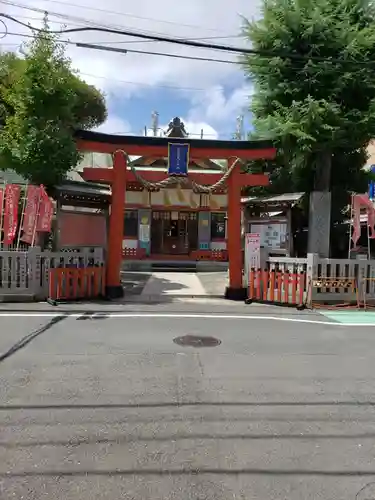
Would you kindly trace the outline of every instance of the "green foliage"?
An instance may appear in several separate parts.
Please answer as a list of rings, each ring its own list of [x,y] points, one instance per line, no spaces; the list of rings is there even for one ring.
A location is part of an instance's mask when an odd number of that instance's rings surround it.
[[[311,191],[319,175],[325,175],[319,169],[322,154],[329,155],[331,162],[330,186],[338,205],[338,215],[346,201],[348,191],[365,191],[367,187],[367,174],[361,170],[366,160],[366,146],[375,135],[375,10],[371,1],[364,0],[268,0],[263,0],[261,20],[250,22],[244,20],[244,36],[251,42],[252,48],[278,55],[270,58],[254,55],[245,56],[242,61],[246,74],[254,86],[252,108],[256,137],[274,139],[279,149],[278,157],[273,166],[271,191]]]
[[[70,61],[66,58],[64,48],[55,35],[49,32],[46,20],[43,31],[35,33],[35,37],[27,47],[25,59],[19,59],[13,55],[0,56],[1,63],[0,70],[7,78],[3,83],[0,94],[0,108],[4,124],[1,131],[0,146],[1,164],[2,168],[11,168],[26,179],[38,184],[43,184],[50,188],[65,178],[70,169],[76,165],[80,158],[73,136],[74,130],[81,128],[89,128],[100,125],[106,118],[106,110],[104,98],[95,88],[87,85],[72,72]]]

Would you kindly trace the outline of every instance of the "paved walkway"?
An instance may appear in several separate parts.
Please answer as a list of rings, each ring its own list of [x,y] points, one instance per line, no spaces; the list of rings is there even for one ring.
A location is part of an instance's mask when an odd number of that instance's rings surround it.
[[[176,272],[153,272],[142,291],[142,295],[189,295],[187,296],[195,295],[204,296],[208,294],[196,273]]]
[[[180,296],[187,297],[198,296],[205,297],[214,296],[219,297],[224,295],[225,289],[228,279],[227,272],[204,272],[200,273],[190,272],[130,272],[124,271],[122,274],[122,282],[126,296],[132,295],[146,297],[154,296],[165,297],[175,297]]]
[[[324,311],[320,310],[321,314],[327,318],[342,324],[349,325],[371,325],[375,326],[375,312],[363,311],[354,310],[346,311]]]

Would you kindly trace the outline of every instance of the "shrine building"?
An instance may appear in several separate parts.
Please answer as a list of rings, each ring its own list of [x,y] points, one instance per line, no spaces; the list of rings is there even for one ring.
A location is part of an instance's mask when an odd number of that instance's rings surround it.
[[[121,259],[184,260],[196,261],[203,260],[229,261],[229,278],[228,297],[241,297],[243,293],[242,276],[243,260],[241,252],[241,194],[243,189],[249,186],[267,186],[269,182],[268,173],[248,173],[244,167],[248,161],[259,159],[273,159],[277,151],[270,141],[212,140],[190,138],[180,118],[173,118],[164,136],[119,136],[90,131],[76,131],[77,148],[85,154],[85,159],[79,168],[81,177],[86,181],[111,185],[111,199],[108,234],[107,271],[107,287],[111,296],[116,297],[123,293],[120,281]]]
[[[194,191],[191,186],[169,186],[156,190],[147,190],[139,179],[126,183],[126,193],[124,202],[123,251],[124,258],[137,259],[199,260],[199,251],[204,251],[205,259],[226,261],[228,257],[226,239],[227,225],[226,221],[227,201],[226,184],[219,187],[211,195]],[[128,171],[136,173],[141,178],[152,178],[154,174],[168,176],[168,157],[141,156],[135,158],[130,157],[127,167]],[[216,160],[188,158],[188,174],[195,174],[202,184],[207,183],[207,174],[216,174],[215,178],[224,176],[227,163]],[[101,154],[101,161],[99,154],[87,153],[82,167],[95,167],[95,159],[98,167],[112,167],[111,156]],[[165,137],[186,139],[188,136],[183,123],[179,118],[174,118],[170,123]]]

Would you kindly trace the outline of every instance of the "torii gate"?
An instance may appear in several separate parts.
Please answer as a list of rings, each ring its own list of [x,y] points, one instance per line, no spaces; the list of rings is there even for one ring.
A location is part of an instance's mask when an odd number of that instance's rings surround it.
[[[126,189],[126,183],[136,180],[133,172],[127,169],[126,154],[130,156],[143,156],[168,157],[169,144],[189,144],[191,159],[227,159],[229,168],[239,159],[247,161],[261,159],[275,159],[276,149],[270,141],[226,141],[198,139],[133,136],[118,136],[89,131],[77,131],[76,136],[78,150],[83,151],[113,154],[113,168],[85,168],[83,176],[88,181],[109,183],[112,187],[112,197],[108,241],[106,286],[107,294],[110,298],[119,298],[123,296],[123,290],[120,279],[122,256],[123,218]],[[229,286],[226,291],[226,298],[234,300],[242,300],[244,296],[242,277],[241,218],[241,189],[247,186],[267,186],[269,182],[268,174],[256,174],[242,173],[239,163],[234,167],[228,179],[228,205],[227,246],[229,261]],[[198,183],[214,185],[223,175],[219,173],[190,173],[189,178]],[[162,172],[142,172],[146,179],[152,182],[162,181],[167,176]]]

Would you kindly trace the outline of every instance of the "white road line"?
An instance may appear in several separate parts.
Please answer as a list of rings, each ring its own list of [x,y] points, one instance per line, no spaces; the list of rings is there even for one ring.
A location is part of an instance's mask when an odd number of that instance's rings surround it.
[[[326,321],[314,320],[298,318],[282,317],[263,315],[214,314],[184,313],[107,313],[103,312],[99,313],[92,312],[92,316],[103,316],[114,319],[119,318],[152,318],[154,319],[159,318],[194,319],[217,320],[244,320],[248,321],[255,320],[262,320],[313,324],[344,327],[366,327],[375,326],[375,320],[374,324],[354,323],[338,323]],[[75,318],[82,317],[84,313],[69,313],[62,311],[61,313],[33,312],[0,312],[0,318],[50,318],[64,315],[68,317]]]

